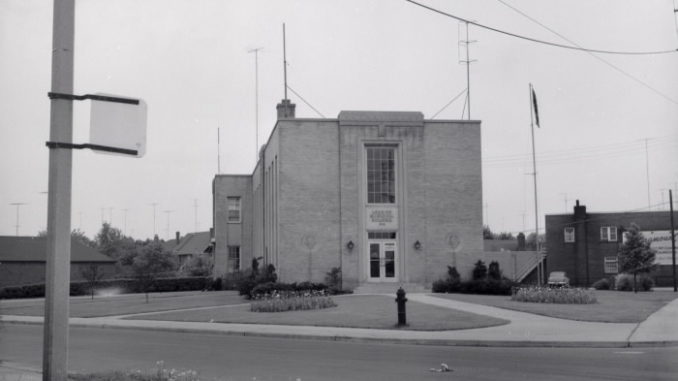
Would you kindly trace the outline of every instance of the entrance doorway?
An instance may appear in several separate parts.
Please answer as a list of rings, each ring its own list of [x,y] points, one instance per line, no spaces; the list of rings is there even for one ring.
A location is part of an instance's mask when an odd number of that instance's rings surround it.
[[[397,281],[396,269],[397,267],[397,244],[395,240],[391,239],[368,239],[369,253],[368,277],[370,281],[385,282],[393,282]]]

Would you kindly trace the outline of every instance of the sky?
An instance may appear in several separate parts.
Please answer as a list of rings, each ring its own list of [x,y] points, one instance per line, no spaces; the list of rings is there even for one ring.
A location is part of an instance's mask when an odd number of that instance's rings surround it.
[[[282,24],[286,22],[288,85],[305,100],[290,91],[289,97],[297,106],[297,117],[336,117],[341,110],[421,111],[428,120],[467,87],[464,49],[465,28],[457,21],[401,0],[283,1],[169,0],[76,0],[75,94],[103,92],[144,99],[148,106],[146,155],[140,158],[105,155],[86,150],[73,151],[72,227],[94,237],[104,220],[135,238],[145,239],[157,234],[164,239],[212,227],[211,183],[220,166],[221,173],[251,174],[256,158],[255,55],[249,51],[261,47],[258,55],[259,93],[258,143],[263,145],[276,121],[275,105],[284,97]],[[545,215],[571,212],[576,198],[591,211],[668,210],[668,188],[678,194],[678,53],[655,55],[623,55],[595,54],[526,41],[470,25],[470,118],[481,120],[484,222],[496,231],[534,231],[535,220],[531,152],[529,84],[533,84],[538,100],[541,128],[535,128],[540,229]],[[0,0],[0,235],[28,235],[35,235],[46,227],[48,169],[49,99],[51,72],[52,2],[40,0]],[[548,41],[594,49],[630,52],[678,49],[678,30],[671,0],[626,1],[516,0],[419,0],[424,4],[493,28]],[[86,143],[89,138],[89,101],[81,101],[74,108],[74,143]],[[464,95],[438,114],[435,119],[462,119]]]

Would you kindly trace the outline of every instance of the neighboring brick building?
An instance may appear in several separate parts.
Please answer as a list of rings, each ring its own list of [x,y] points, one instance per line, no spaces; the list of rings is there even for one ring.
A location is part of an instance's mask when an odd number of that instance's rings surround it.
[[[546,215],[546,239],[548,250],[547,261],[547,273],[551,271],[565,271],[573,285],[588,286],[601,278],[615,276],[618,272],[617,252],[623,241],[624,230],[634,223],[639,226],[645,237],[653,241],[652,246],[657,252],[656,259],[657,269],[651,274],[657,286],[669,286],[673,285],[672,274],[670,230],[670,212],[666,211],[609,213],[587,213],[586,207],[577,200],[573,214]],[[674,212],[674,220],[678,222],[678,212]]]
[[[258,164],[251,175],[217,175],[213,182],[215,245],[215,277],[248,267],[253,256],[274,265],[282,282],[305,281],[323,282],[326,273],[336,266],[342,269],[343,288],[352,289],[359,285],[377,283],[406,283],[430,287],[432,281],[444,276],[448,265],[456,265],[463,276],[470,274],[473,262],[483,256],[480,121],[425,120],[420,112],[343,111],[334,119],[294,119],[294,105],[284,100],[278,107],[278,120],[266,145],[261,149]]]
[[[44,283],[46,274],[46,237],[30,237],[0,236],[0,288],[2,287]],[[92,266],[97,266],[100,274],[104,277],[108,277],[114,274],[116,261],[92,248],[86,246],[71,238],[71,267],[70,272],[72,281],[79,281],[86,280],[82,273]]]

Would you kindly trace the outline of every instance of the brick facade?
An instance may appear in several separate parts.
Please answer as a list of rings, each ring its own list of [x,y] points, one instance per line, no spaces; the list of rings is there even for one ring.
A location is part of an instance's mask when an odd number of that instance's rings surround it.
[[[368,232],[368,204],[366,198],[366,147],[373,145],[393,147],[395,154],[395,203],[386,207],[395,210],[397,225],[391,229],[397,234],[393,242],[396,248],[394,276],[380,280],[428,285],[445,274],[447,265],[456,265],[462,275],[469,274],[474,261],[482,255],[482,199],[480,137],[480,123],[476,121],[427,121],[417,112],[342,112],[337,119],[279,119],[252,175],[248,176],[218,175],[214,181],[215,277],[230,272],[225,266],[226,246],[240,242],[243,260],[259,257],[275,265],[281,282],[324,281],[325,274],[334,267],[342,268],[343,288],[350,289],[375,279],[369,275],[370,261]],[[238,228],[227,223],[227,197],[242,196],[242,222]]]
[[[570,279],[571,284],[579,286],[589,286],[599,279],[617,274],[604,272],[604,265],[605,257],[616,257],[623,240],[623,231],[632,223],[638,224],[641,231],[663,231],[670,230],[670,212],[666,211],[619,213],[587,213],[586,207],[577,203],[572,214],[546,216],[546,238],[548,254],[547,261],[547,274],[551,271],[565,271]],[[661,265],[652,273],[656,286],[667,286],[672,285],[672,270],[670,265]],[[616,240],[601,240],[601,227],[616,227]],[[565,243],[565,227],[574,228],[574,243]],[[678,222],[678,212],[674,212],[674,219]]]

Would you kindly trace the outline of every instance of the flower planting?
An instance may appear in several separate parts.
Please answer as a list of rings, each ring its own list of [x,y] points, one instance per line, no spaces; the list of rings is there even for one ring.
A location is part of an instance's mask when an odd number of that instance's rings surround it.
[[[278,312],[323,309],[337,306],[336,304],[328,294],[326,290],[287,291],[282,291],[274,290],[270,293],[257,295],[250,304],[250,308],[252,312]]]
[[[593,291],[581,288],[560,288],[538,287],[530,287],[526,288],[515,288],[510,300],[515,301],[533,303],[573,304],[588,304],[597,303],[596,297]]]

